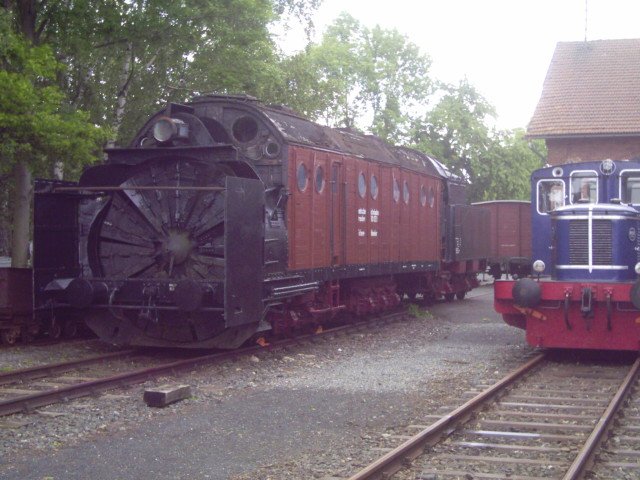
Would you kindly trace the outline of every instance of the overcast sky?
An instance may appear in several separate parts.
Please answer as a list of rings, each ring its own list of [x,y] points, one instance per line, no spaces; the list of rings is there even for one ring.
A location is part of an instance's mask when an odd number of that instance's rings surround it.
[[[498,111],[497,125],[501,128],[526,127],[534,111],[556,43],[560,41],[583,41],[585,37],[585,0],[421,0],[326,0],[315,16],[316,38],[320,37],[325,28],[344,10],[370,28],[377,24],[385,28],[398,30],[432,59],[431,77],[455,84],[465,76]],[[587,0],[587,40],[631,38],[640,38],[640,0]],[[280,41],[287,52],[303,46],[303,37],[291,32]]]

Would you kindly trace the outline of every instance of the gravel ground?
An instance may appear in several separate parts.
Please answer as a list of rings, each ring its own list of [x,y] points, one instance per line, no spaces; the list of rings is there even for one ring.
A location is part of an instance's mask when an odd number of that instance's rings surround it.
[[[492,310],[492,287],[483,287],[471,293],[472,298],[433,306],[413,320],[387,325],[374,332],[362,331],[273,353],[268,352],[170,378],[165,378],[101,396],[43,408],[38,413],[0,418],[0,478],[5,479],[173,479],[205,478],[242,480],[271,479],[325,479],[346,477],[381,454],[379,440],[403,431],[407,425],[427,422],[424,417],[460,403],[465,391],[479,382],[493,380],[518,366],[531,351],[525,344],[523,331],[507,327]],[[79,352],[98,353],[94,342],[29,349],[19,348],[0,350],[0,368],[15,364],[22,366],[75,356]],[[149,409],[142,400],[143,387],[167,383],[192,385],[193,397],[163,409]]]

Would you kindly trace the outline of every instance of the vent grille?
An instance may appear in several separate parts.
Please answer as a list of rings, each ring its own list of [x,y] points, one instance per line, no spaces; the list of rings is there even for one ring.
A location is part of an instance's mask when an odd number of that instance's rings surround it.
[[[593,220],[592,225],[592,265],[612,265],[612,222],[609,220]],[[588,220],[571,220],[569,236],[570,262],[571,265],[589,265],[589,233]]]

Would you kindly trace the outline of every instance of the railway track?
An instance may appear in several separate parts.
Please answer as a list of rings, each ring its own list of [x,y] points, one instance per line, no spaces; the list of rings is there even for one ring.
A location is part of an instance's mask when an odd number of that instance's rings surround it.
[[[333,335],[346,334],[350,331],[403,320],[410,315],[404,311],[398,311],[353,324],[343,325],[309,334],[244,348],[201,355],[194,354],[185,358],[169,361],[157,354],[150,354],[142,350],[124,350],[72,361],[51,364],[0,373],[0,416],[23,412],[28,413],[39,407],[59,403],[109,390],[143,382],[158,376],[175,374],[181,371],[212,364],[221,361],[271,350],[275,350]]]
[[[567,479],[590,478],[625,479],[640,478],[640,394],[635,394],[640,358],[631,366],[565,363],[552,361],[540,354],[494,385],[489,386],[458,408],[440,417],[430,425],[414,425],[407,427],[405,434],[392,436],[397,445],[389,445],[388,453],[352,476],[349,480],[394,479],[402,480],[487,479],[535,480],[553,478]]]

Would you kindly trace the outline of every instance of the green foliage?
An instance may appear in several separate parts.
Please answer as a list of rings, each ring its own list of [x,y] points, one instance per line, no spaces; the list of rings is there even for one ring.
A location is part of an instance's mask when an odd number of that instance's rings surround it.
[[[1,17],[0,22],[0,64],[0,83],[3,87],[0,91],[0,166],[2,173],[8,173],[16,162],[26,162],[35,174],[51,176],[54,162],[61,160],[71,169],[77,169],[83,164],[95,160],[104,136],[101,130],[88,122],[88,114],[68,108],[64,95],[54,83],[55,78],[61,67],[48,46],[32,46],[11,31],[6,17]]]
[[[446,163],[454,173],[464,178],[472,179],[478,163],[490,148],[490,133],[486,123],[488,118],[496,116],[492,106],[464,78],[457,87],[449,85],[443,85],[440,89],[440,99],[431,111],[422,119],[418,119],[414,124],[412,137],[416,148],[429,152]]]
[[[310,44],[304,52],[284,61],[283,70],[285,88],[275,93],[274,97],[285,100],[295,109],[308,116],[333,126],[365,129],[392,143],[402,143],[410,122],[410,110],[426,105],[431,89],[431,81],[428,76],[430,59],[396,30],[385,30],[378,27],[369,30],[348,14],[342,14],[327,30],[319,44]]]
[[[544,152],[546,148],[542,140],[528,141],[524,138],[525,130],[519,129],[512,132],[497,132],[492,145],[488,153],[477,166],[475,184],[473,190],[475,200],[513,199],[530,200],[530,176],[532,171],[541,167],[545,164],[546,153],[542,157],[539,152]]]
[[[418,149],[433,155],[442,161],[457,175],[469,181],[470,185],[470,201],[497,199],[529,199],[529,178],[532,171],[544,164],[543,159],[530,148],[521,129],[514,132],[496,131],[487,126],[490,120],[495,117],[495,110],[465,78],[456,87],[449,85],[442,86],[439,101],[427,115],[414,121],[412,135],[413,146]],[[541,141],[537,146],[537,152],[545,149]]]
[[[299,19],[311,26],[310,16],[322,0],[130,0],[78,0],[73,2],[43,2],[36,4],[35,21],[39,35],[37,41],[52,44],[56,56],[67,68],[58,75],[59,84],[74,105],[89,112],[91,123],[111,125],[119,144],[126,144],[149,115],[168,101],[184,101],[196,94],[212,92],[229,93],[246,93],[267,98],[281,79],[276,50],[268,30],[269,24],[281,16]]]

